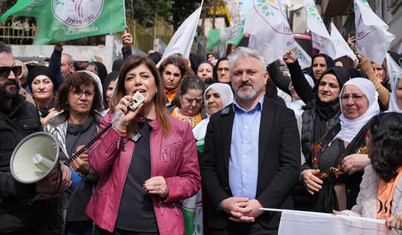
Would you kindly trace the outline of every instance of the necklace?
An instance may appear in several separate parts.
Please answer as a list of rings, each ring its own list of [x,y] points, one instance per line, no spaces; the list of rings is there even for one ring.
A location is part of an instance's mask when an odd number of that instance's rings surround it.
[[[42,113],[40,109],[40,107],[38,103],[36,104],[38,112],[40,117],[42,117],[43,114]]]
[[[181,121],[182,121],[186,122],[190,124],[191,128],[194,128],[198,123],[201,119],[201,114],[199,113],[195,115],[192,117],[187,117],[181,116],[180,112],[176,112],[176,109],[178,108],[175,108],[172,113],[172,117],[173,116],[177,119]]]

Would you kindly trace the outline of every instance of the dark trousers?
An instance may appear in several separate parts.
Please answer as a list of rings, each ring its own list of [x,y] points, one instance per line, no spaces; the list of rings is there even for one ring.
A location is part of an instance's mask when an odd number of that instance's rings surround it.
[[[113,233],[111,233],[108,231],[101,228],[97,226],[95,228],[95,235],[159,235],[159,233],[157,232],[150,232],[152,233],[146,232],[136,232],[123,230],[115,228]]]
[[[277,235],[278,233],[278,229],[270,229],[264,228],[261,224],[257,222],[251,223],[246,223],[234,222],[230,221],[228,226],[226,228],[222,229],[214,229],[212,233],[214,235],[268,235],[266,234],[273,235]]]

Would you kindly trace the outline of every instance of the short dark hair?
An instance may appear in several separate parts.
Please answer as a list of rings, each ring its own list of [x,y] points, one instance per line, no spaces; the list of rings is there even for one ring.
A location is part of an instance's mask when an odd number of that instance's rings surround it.
[[[223,57],[219,59],[218,60],[215,66],[214,65],[213,73],[213,77],[216,81],[220,81],[218,79],[218,73],[217,75],[218,69],[219,64],[223,61],[228,61],[228,58],[227,57]]]
[[[190,67],[187,64],[186,60],[176,55],[172,55],[163,60],[161,64],[158,69],[159,69],[160,74],[162,77],[166,66],[167,66],[170,64],[175,66],[178,67],[181,73],[181,80],[184,76],[188,75],[192,75],[194,74]]]
[[[179,100],[177,99],[181,99],[183,95],[185,95],[188,91],[190,89],[201,90],[203,95],[204,91],[204,83],[202,80],[202,79],[195,75],[190,75],[192,76],[186,76],[182,79],[175,97],[176,103],[179,108],[181,108],[180,105],[181,107]]]
[[[94,86],[94,90],[95,94],[90,113],[93,114],[95,110],[99,112],[102,111],[102,97],[97,82],[88,74],[84,72],[80,72],[78,73],[74,73],[68,76],[68,78],[63,82],[58,91],[58,95],[55,104],[55,108],[58,110],[64,110],[69,116],[70,108],[68,101],[68,94],[71,88],[72,89],[80,90],[82,85],[88,86],[92,84]]]
[[[12,54],[12,50],[10,46],[9,45],[4,43],[5,42],[0,41],[0,53],[6,52],[7,53]]]
[[[373,117],[370,121],[369,126],[369,130],[371,134],[372,151],[369,152],[369,156],[371,160],[372,166],[376,173],[383,179],[388,182],[397,175],[396,171],[402,164],[402,124],[402,113],[391,112],[389,113],[382,113]]]

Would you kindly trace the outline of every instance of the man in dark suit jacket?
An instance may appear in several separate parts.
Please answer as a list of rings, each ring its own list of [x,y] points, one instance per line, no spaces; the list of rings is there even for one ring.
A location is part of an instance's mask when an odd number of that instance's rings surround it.
[[[234,103],[226,107],[219,112],[211,116],[206,135],[204,152],[200,159],[200,164],[203,184],[209,200],[208,224],[213,230],[213,234],[277,234],[281,213],[260,211],[259,208],[281,208],[292,209],[291,189],[298,179],[300,160],[300,144],[297,126],[293,111],[266,97],[264,88],[269,75],[265,69],[265,61],[258,52],[246,48],[242,48],[229,58],[232,87],[236,95]]]

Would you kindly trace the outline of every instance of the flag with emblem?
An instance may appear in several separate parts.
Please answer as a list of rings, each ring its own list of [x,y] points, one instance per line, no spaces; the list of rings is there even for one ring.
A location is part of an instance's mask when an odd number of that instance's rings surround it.
[[[312,36],[312,41],[313,47],[327,54],[333,58],[336,56],[336,52],[334,44],[323,21],[313,0],[304,0],[304,6],[306,11],[306,15],[307,19],[306,18],[308,28],[311,32]]]
[[[307,68],[311,66],[311,58],[297,42],[294,42],[294,48],[291,50],[295,53],[299,63],[302,69]]]
[[[267,64],[269,64],[278,59],[283,57],[285,53],[294,48],[294,44],[295,40],[291,29],[289,25],[285,14],[279,0],[254,0],[249,2],[249,7],[245,21],[244,32],[246,35],[250,35],[249,43],[248,47],[258,51],[262,54],[265,59]]]
[[[125,27],[125,9],[124,0],[106,0],[102,1],[84,0],[20,0],[5,13],[0,18],[3,24],[9,16],[22,16],[35,17],[37,22],[38,29],[38,33],[35,44],[40,45],[45,44],[49,44],[92,36],[124,31]]]

